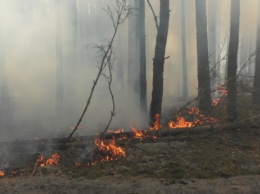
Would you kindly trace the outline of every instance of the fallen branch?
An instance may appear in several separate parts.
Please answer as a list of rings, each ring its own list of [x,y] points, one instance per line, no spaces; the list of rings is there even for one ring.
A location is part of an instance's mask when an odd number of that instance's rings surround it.
[[[228,125],[227,125],[216,130],[206,135],[205,137],[207,137],[218,132],[219,132],[232,126],[234,126],[241,123],[251,120],[258,118],[260,118],[260,115],[252,117],[236,122]]]
[[[39,164],[39,161],[37,160],[34,166],[33,172],[32,172],[31,176],[34,176],[36,172],[36,170]]]
[[[221,137],[213,136],[211,137],[217,139],[227,142],[225,143],[227,143],[238,146],[246,148],[247,148],[251,149],[249,148],[258,149],[260,148],[259,146],[253,146],[242,144],[227,140]]]

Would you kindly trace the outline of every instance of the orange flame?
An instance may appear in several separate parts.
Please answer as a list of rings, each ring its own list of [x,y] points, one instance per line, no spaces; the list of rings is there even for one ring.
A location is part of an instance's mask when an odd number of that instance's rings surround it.
[[[108,133],[123,133],[124,131],[124,129],[120,129],[116,130],[107,130]]]
[[[153,126],[154,127],[150,127],[150,130],[159,130],[162,126],[160,123],[160,114],[156,114],[155,116],[155,120]]]
[[[136,128],[132,126],[132,128],[131,126],[133,133],[134,131],[134,138],[136,138],[141,139],[145,137],[145,136],[142,131],[137,130]]]
[[[220,97],[219,97],[213,100],[212,105],[212,106],[216,106],[220,104],[219,103],[223,102],[223,99],[222,99],[225,95],[226,97],[228,92],[227,89],[223,86],[218,86],[217,89],[219,96],[222,96]]]
[[[5,172],[0,170],[0,177],[1,177],[5,176]]]
[[[49,159],[45,161],[43,153],[42,155],[41,153],[38,157],[37,162],[39,163],[40,167],[44,167],[46,165],[55,166],[53,165],[58,165],[58,162],[60,158],[60,155],[56,153],[52,155],[50,159],[49,157]]]
[[[58,165],[58,162],[60,158],[60,155],[56,153],[52,155],[51,158],[46,161],[46,165],[55,166],[53,165]]]
[[[193,121],[187,121],[187,119],[184,119],[186,118],[182,116],[182,113],[179,113],[176,117],[176,121],[171,121],[168,123],[168,127],[171,128],[191,128],[196,126],[199,125],[207,123],[213,123],[218,121],[217,119],[210,117],[208,117],[201,113],[200,112],[196,107],[191,107],[191,108],[183,112],[187,115],[189,115],[193,117]]]
[[[194,126],[194,123],[193,122],[189,122],[185,120],[185,118],[177,116],[177,120],[176,122],[172,121],[171,120],[168,124],[169,128],[190,128]]]
[[[95,145],[99,150],[107,152],[107,153],[112,156],[108,156],[101,161],[108,161],[115,160],[119,157],[126,157],[126,154],[124,149],[116,145],[115,139],[109,140],[109,142],[105,142],[101,140],[98,138],[96,138],[94,143]]]

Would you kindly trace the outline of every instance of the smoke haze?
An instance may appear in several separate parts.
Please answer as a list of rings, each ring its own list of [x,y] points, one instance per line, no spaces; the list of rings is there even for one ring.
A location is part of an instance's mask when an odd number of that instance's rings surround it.
[[[113,4],[113,0],[63,0],[59,1],[49,0],[0,0],[0,49],[1,77],[0,81],[1,93],[1,107],[5,107],[3,104],[7,94],[9,106],[9,111],[1,110],[1,140],[21,138],[39,138],[51,136],[63,136],[68,134],[77,122],[83,110],[98,69],[98,58],[95,50],[89,48],[90,43],[101,44],[111,37],[113,31],[112,24],[103,8],[108,4]],[[127,19],[119,31],[114,46],[117,58],[113,72],[114,74],[113,87],[116,103],[116,116],[110,128],[125,128],[130,125],[131,120],[137,119],[136,113],[138,111],[135,104],[138,100],[134,91],[130,92],[127,87],[128,74],[128,33],[129,27]],[[166,55],[171,57],[165,62],[164,93],[163,107],[172,106],[176,98],[182,96],[181,17],[181,0],[170,0],[171,7],[169,33]],[[81,135],[88,135],[103,131],[107,123],[112,105],[106,81],[102,77],[96,89],[89,108],[82,123],[82,127],[77,132]],[[197,68],[195,12],[195,1],[186,0],[186,34],[189,96],[197,96]],[[251,52],[241,49],[251,44],[251,51],[255,50],[256,28],[257,0],[241,0],[241,24],[240,43],[241,61],[247,58]],[[217,45],[210,52],[222,56],[226,56],[229,30],[230,0],[217,0],[217,39]],[[152,67],[156,36],[156,28],[150,8],[146,3],[146,11],[147,87],[148,109],[150,104],[152,87]],[[56,110],[57,62],[62,59],[57,58],[56,42],[57,32],[62,41],[63,81],[63,105],[62,114],[58,115]],[[151,0],[155,13],[159,16],[159,0]],[[118,72],[120,68],[124,74],[120,82]],[[57,19],[60,13],[61,23],[58,27]],[[225,65],[226,61],[222,60],[221,65]],[[207,15],[211,14],[210,8]],[[213,0],[207,0],[208,4]],[[208,33],[211,39],[212,34]],[[222,68],[223,75],[225,70]]]

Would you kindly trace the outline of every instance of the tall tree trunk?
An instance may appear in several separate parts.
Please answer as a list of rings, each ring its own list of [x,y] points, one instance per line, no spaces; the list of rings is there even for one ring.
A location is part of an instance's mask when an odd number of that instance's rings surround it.
[[[217,20],[218,16],[217,17],[218,11],[218,1],[214,0],[208,0],[208,30],[209,34],[208,38],[209,50],[209,61],[210,61],[209,65],[211,70],[210,72],[211,78],[211,88],[213,91],[216,87],[217,82],[217,78],[219,75],[219,69],[217,65],[217,28],[218,22]]]
[[[62,38],[62,34],[61,11],[61,2],[60,0],[56,0],[55,3],[56,13],[56,17],[55,36],[56,60],[56,109],[58,116],[61,116],[62,115],[63,103],[63,57]]]
[[[0,108],[0,127],[4,129],[8,129],[8,128],[12,123],[12,119],[9,94],[8,88],[8,84],[5,60],[4,35],[4,28],[1,28],[0,31],[0,69],[1,83],[0,88],[1,86],[1,90],[0,97],[1,95]],[[0,20],[0,26],[4,26],[3,23],[3,17],[1,17]]]
[[[141,112],[146,118],[147,112],[147,92],[146,73],[146,46],[145,23],[145,0],[139,0],[139,19],[140,45],[140,102]]]
[[[237,58],[238,54],[239,36],[239,32],[240,12],[240,0],[232,0],[231,3],[231,21],[230,30],[229,51],[228,56],[227,77],[227,91],[228,89],[227,98],[227,116],[229,121],[232,122],[236,120],[237,118],[237,105],[236,107],[237,99],[237,87],[236,83],[237,77]]]
[[[198,105],[199,109],[203,111],[207,111],[211,110],[212,106],[211,101],[211,97],[210,78],[209,69],[208,48],[207,27],[207,23],[206,4],[206,0],[196,0],[196,16],[197,38],[197,54],[198,76]]]
[[[168,34],[169,22],[169,0],[160,0],[160,23],[158,29],[156,40],[155,51],[155,53],[153,61],[153,82],[152,97],[150,109],[150,118],[152,122],[153,124],[154,122],[157,114],[161,115],[162,104],[163,92],[163,73],[164,69],[165,53],[166,46]]]
[[[186,22],[185,5],[185,0],[181,0],[181,18],[182,22],[181,26],[182,40],[182,59],[183,77],[183,100],[185,100],[185,102],[188,98],[188,85],[187,64],[186,47]]]
[[[253,102],[256,104],[260,105],[260,3],[258,0],[258,10],[257,27],[257,36],[256,49],[257,53],[256,51],[255,68],[254,80],[253,87]]]
[[[138,14],[139,0],[131,0],[133,1],[128,1],[129,5],[130,6],[135,8],[135,13],[129,16],[128,19],[128,63],[127,96],[127,100],[129,117],[130,117],[134,120],[139,123],[141,122],[140,117],[140,72],[140,62],[139,58],[140,52],[140,47],[139,43],[140,39],[139,32],[139,24],[138,18],[139,20]]]

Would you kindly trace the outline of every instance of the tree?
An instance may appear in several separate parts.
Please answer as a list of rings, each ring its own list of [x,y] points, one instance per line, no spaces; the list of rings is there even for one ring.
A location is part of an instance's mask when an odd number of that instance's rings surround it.
[[[185,102],[188,98],[188,83],[187,66],[186,49],[186,25],[185,4],[185,0],[181,0],[181,16],[182,22],[181,26],[182,38],[182,59],[183,77],[183,100],[185,100]]]
[[[237,119],[237,105],[236,107],[237,99],[237,87],[236,83],[237,77],[237,58],[238,54],[239,36],[239,32],[240,12],[240,0],[232,0],[231,3],[231,16],[230,33],[229,46],[227,66],[227,92],[228,90],[227,97],[227,116],[229,121],[232,122]]]
[[[157,22],[156,21],[157,33],[156,39],[155,52],[153,62],[153,75],[152,92],[152,96],[150,108],[150,118],[153,124],[156,119],[157,114],[161,115],[162,104],[163,90],[163,76],[165,57],[165,52],[168,34],[169,22],[169,0],[160,0],[160,19],[159,26]]]
[[[205,111],[209,111],[212,107],[211,97],[210,78],[209,69],[208,48],[207,27],[207,23],[206,4],[206,0],[196,0],[195,7],[196,5],[196,16],[197,38],[197,52],[198,80],[198,106],[200,110]]]
[[[139,30],[137,12],[135,11],[135,13],[130,15],[128,19],[128,96],[134,92],[134,95],[138,94],[140,89],[140,85],[139,76],[136,72],[140,72],[139,65],[139,38]],[[135,8],[135,10],[138,10],[138,8],[139,4],[137,0],[133,0],[135,1],[130,1],[128,2],[130,6]],[[133,98],[133,95],[129,97]]]
[[[255,66],[254,82],[253,85],[253,102],[256,104],[260,105],[260,3],[258,0],[258,10],[257,27],[257,38],[256,47],[257,53],[256,51]]]
[[[0,74],[1,80],[0,78],[1,83],[0,88],[1,88],[0,93],[1,97],[0,106],[0,124],[1,128],[5,128],[9,127],[12,122],[11,106],[10,101],[8,87],[8,82],[6,68],[5,56],[4,37],[4,28],[0,29]],[[0,23],[2,27],[3,25],[3,13],[1,13]]]
[[[217,49],[216,51],[217,43],[217,34],[218,16],[218,1],[214,0],[208,0],[208,30],[209,34],[208,38],[209,52],[209,61],[210,61],[209,65],[211,70],[210,69],[211,79],[211,89],[214,90],[216,89],[217,80],[216,80],[219,75],[219,67],[217,64]]]
[[[139,24],[140,46],[140,102],[141,112],[145,115],[147,115],[147,92],[146,73],[146,52],[145,27],[145,0],[139,0]]]
[[[63,103],[63,52],[62,39],[61,26],[62,28],[61,21],[61,1],[59,0],[55,0],[55,10],[56,16],[55,14],[56,19],[55,37],[56,59],[56,110],[59,117],[62,113]]]

